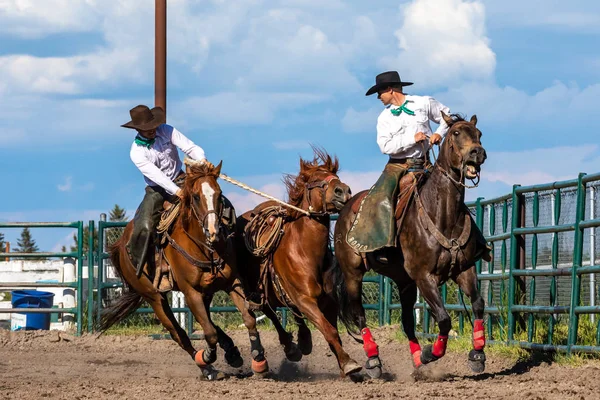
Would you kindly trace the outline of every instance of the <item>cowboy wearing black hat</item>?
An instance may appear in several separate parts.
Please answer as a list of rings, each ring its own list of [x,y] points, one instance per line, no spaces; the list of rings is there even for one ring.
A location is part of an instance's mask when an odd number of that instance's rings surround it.
[[[347,241],[352,247],[361,252],[370,252],[385,247],[395,247],[395,201],[399,188],[398,182],[407,171],[422,169],[425,164],[428,150],[431,145],[440,143],[448,128],[441,113],[449,114],[450,109],[431,97],[404,94],[403,87],[412,85],[412,82],[403,82],[396,70],[377,74],[375,85],[366,92],[366,97],[376,93],[385,108],[378,117],[377,126],[377,142],[382,153],[389,156],[389,160],[381,176],[363,200],[358,214],[347,236]],[[430,126],[430,120],[439,125],[434,133]]]
[[[182,177],[182,162],[178,154],[177,148],[181,149],[188,157],[198,161],[206,160],[204,150],[196,145],[175,128],[165,123],[165,113],[161,107],[150,108],[144,105],[139,105],[130,110],[131,121],[120,126],[127,128],[135,129],[137,134],[131,147],[130,158],[143,175],[147,185],[145,191],[145,195],[134,216],[134,227],[131,238],[128,244],[132,260],[137,269],[139,275],[146,260],[165,200],[171,201],[182,194],[181,190],[175,182],[178,177]]]

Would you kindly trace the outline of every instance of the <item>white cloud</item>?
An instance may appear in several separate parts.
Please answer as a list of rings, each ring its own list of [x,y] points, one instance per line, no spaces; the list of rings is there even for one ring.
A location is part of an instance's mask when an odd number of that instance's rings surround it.
[[[545,0],[543,8],[536,2],[517,0],[505,0],[501,2],[494,0],[483,0],[488,12],[490,24],[495,24],[504,28],[512,26],[538,27],[546,27],[553,30],[557,29],[588,33],[600,31],[600,3],[592,0],[575,0],[567,2],[560,0]]]
[[[0,33],[15,35],[27,38],[33,38],[59,32],[82,32],[96,29],[101,19],[94,9],[95,0],[1,0],[0,5]]]
[[[363,190],[366,190],[373,186],[381,174],[381,171],[370,171],[366,172],[352,171],[341,171],[338,175],[342,181],[347,184],[350,188],[353,194],[355,194]]]
[[[579,172],[594,172],[600,170],[600,146],[596,144],[588,144],[584,145],[544,148],[512,152],[493,152],[488,155],[488,159],[482,167],[482,178],[491,182],[501,182],[508,185],[518,184],[527,185],[571,179],[575,178]],[[557,160],[565,160],[565,162],[557,162]]]
[[[64,192],[66,192],[71,191],[72,187],[72,176],[68,176],[63,184],[59,184],[57,187],[58,190]]]
[[[62,192],[83,191],[92,191],[95,187],[94,183],[88,182],[82,185],[73,185],[73,177],[68,175],[65,179],[64,183],[57,185],[57,189]]]
[[[600,98],[600,83],[583,88],[579,88],[576,84],[567,85],[563,82],[557,81],[550,86],[536,93],[529,94],[524,91],[509,86],[501,87],[491,84],[470,83],[453,88],[446,92],[434,96],[450,106],[452,110],[470,114],[479,114],[481,122],[492,124],[520,124],[524,123],[555,127],[568,115],[568,120],[565,119],[565,128],[570,129],[576,127],[583,128],[590,116],[595,115],[597,99]],[[506,135],[516,134],[522,135],[522,126],[521,129],[507,130]]]
[[[454,84],[458,81],[490,80],[493,74],[496,60],[485,33],[485,10],[483,4],[479,1],[449,0],[414,0],[402,9],[404,19],[401,28],[395,32],[400,52],[396,57],[383,57],[380,64],[388,69],[401,70],[403,79],[418,83],[420,89]]]
[[[45,93],[68,94],[79,94],[99,84],[114,86],[118,85],[124,79],[142,82],[145,75],[139,71],[139,52],[135,49],[115,49],[108,51],[103,50],[89,55],[66,57],[37,57],[26,55],[13,55],[0,57],[0,74],[8,78],[5,82],[3,91],[7,91],[19,93]]]

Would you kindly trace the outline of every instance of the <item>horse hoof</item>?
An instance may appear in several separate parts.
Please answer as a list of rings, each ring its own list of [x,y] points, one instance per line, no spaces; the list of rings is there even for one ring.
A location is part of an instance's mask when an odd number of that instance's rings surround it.
[[[485,368],[485,363],[486,359],[484,351],[472,350],[469,354],[468,363],[469,367],[472,371],[476,373],[480,373],[484,372]]]
[[[347,376],[358,372],[363,369],[360,365],[353,360],[350,360],[344,365],[342,369],[344,376]]]
[[[266,359],[264,359],[261,361],[257,361],[253,359],[252,362],[252,367],[251,365],[252,371],[256,374],[264,374],[268,372],[269,368],[268,363]]]
[[[432,345],[427,345],[422,349],[420,359],[422,364],[426,364],[430,363],[439,359],[440,358],[432,354]]]
[[[238,368],[242,366],[243,364],[243,358],[242,358],[238,348],[235,346],[231,348],[225,353],[225,357],[227,364],[234,368]]]
[[[298,338],[298,346],[303,355],[307,355],[311,354],[313,347],[312,338],[310,334],[306,337],[302,337],[302,336]]]
[[[370,357],[367,361],[365,367],[365,369],[368,375],[373,379],[377,379],[381,378],[382,374],[382,368],[381,361],[378,356],[374,356],[376,357]]]
[[[222,380],[226,378],[226,375],[222,372],[209,365],[205,367],[201,367],[201,373],[202,371],[201,379],[211,381],[215,381]]]
[[[300,361],[303,357],[303,353],[295,343],[291,343],[290,347],[284,350],[286,357],[289,361],[296,362]]]

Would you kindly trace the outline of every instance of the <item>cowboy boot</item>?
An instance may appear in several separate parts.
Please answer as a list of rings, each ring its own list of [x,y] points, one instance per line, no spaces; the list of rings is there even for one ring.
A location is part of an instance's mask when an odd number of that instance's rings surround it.
[[[132,262],[136,269],[136,274],[138,278],[140,277],[149,254],[150,245],[152,241],[152,236],[149,232],[145,231],[146,232],[141,232],[137,235],[132,237],[127,246]]]
[[[138,208],[134,217],[134,226],[132,234],[127,246],[132,262],[136,268],[137,277],[140,277],[146,262],[150,262],[149,256],[153,254],[154,240],[154,232],[160,218],[160,212],[162,208],[163,196],[151,188],[147,187],[145,196],[142,202]]]

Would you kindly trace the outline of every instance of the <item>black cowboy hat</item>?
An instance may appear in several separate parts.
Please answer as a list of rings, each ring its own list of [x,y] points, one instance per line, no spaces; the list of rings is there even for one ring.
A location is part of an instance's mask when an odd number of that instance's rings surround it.
[[[414,84],[411,82],[402,82],[399,75],[397,71],[387,71],[389,72],[384,72],[376,76],[376,84],[369,89],[366,93],[366,97],[367,96],[371,95],[383,89],[390,87],[399,87],[408,86]]]
[[[144,105],[139,105],[130,110],[130,115],[132,120],[122,125],[122,127],[140,130],[152,130],[165,123],[166,119],[164,111],[161,107],[155,107],[151,109]]]

